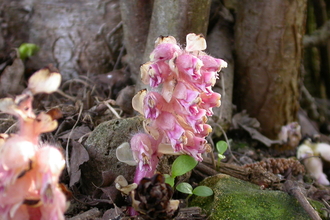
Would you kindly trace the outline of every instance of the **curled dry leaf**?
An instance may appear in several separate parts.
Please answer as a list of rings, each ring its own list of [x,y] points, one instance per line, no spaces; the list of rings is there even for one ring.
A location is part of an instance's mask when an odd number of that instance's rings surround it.
[[[177,44],[177,43],[176,39],[172,36],[161,36],[157,38],[155,42],[155,46],[156,48],[159,44],[166,43]]]
[[[137,188],[137,184],[136,183],[128,184],[128,183],[124,176],[120,175],[115,179],[115,187],[124,194],[128,195],[131,192]]]
[[[193,33],[191,33],[186,36],[186,51],[196,51],[205,50],[206,48],[207,47],[205,38],[201,35],[197,35]]]
[[[1,75],[0,86],[0,92],[2,97],[5,94],[17,94],[21,92],[24,89],[21,82],[24,74],[24,68],[25,70],[24,64],[22,60],[16,57],[13,61],[12,65],[10,65],[6,66],[6,67]]]
[[[141,90],[134,96],[132,100],[132,104],[133,108],[141,114],[144,115],[143,106],[143,101],[147,93],[147,91],[148,90],[144,89],[142,90]]]
[[[61,82],[61,74],[57,72],[51,72],[49,68],[44,68],[36,72],[29,78],[28,83],[28,88],[33,94],[42,93],[50,93],[55,92],[58,88]]]
[[[37,133],[44,133],[53,131],[57,128],[58,122],[52,118],[52,116],[44,112],[41,112],[37,117],[35,121],[34,120],[35,126],[35,130],[39,132]]]

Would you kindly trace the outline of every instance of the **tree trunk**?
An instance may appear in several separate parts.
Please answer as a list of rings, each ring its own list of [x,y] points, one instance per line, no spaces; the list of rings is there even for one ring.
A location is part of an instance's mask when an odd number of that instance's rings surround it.
[[[234,47],[232,39],[233,39],[233,27],[234,19],[232,15],[227,8],[226,8],[220,3],[218,3],[217,11],[214,13],[218,14],[218,18],[213,28],[209,32],[207,38],[207,52],[214,57],[223,59],[228,63],[228,67],[221,70],[219,79],[217,81],[213,90],[221,94],[221,107],[212,109],[214,110],[213,120],[222,127],[222,130],[217,127],[218,126],[213,126],[213,131],[215,132],[215,136],[219,137],[222,133],[228,129],[231,123],[233,106],[232,103],[233,86],[234,70],[234,64],[233,51]]]
[[[108,72],[114,68],[122,43],[123,33],[119,25],[121,20],[118,1],[86,0],[56,1],[28,0],[15,1],[9,0],[0,1],[1,24],[2,28],[0,35],[0,49],[9,50],[25,42],[37,44],[41,50],[26,63],[27,68],[39,69],[51,63],[59,69],[64,79],[66,80],[78,77],[81,74],[100,74]],[[5,46],[1,45],[1,41],[5,41]]]
[[[209,15],[211,0],[169,0],[165,1],[161,0],[155,0],[154,2],[153,9],[147,40],[145,52],[143,58],[143,62],[148,62],[150,54],[154,48],[155,40],[160,36],[168,36],[170,35],[175,37],[180,44],[185,44],[185,38],[188,33],[194,33],[206,35],[208,24]],[[141,81],[137,81],[137,90],[139,90],[146,87],[146,85],[142,84]]]
[[[246,109],[250,116],[257,118],[261,125],[262,133],[271,138],[276,139],[281,127],[282,126],[297,120],[299,90],[300,68],[302,53],[302,37],[304,33],[306,0],[295,1],[287,0],[273,0],[275,1],[262,0],[252,1],[244,0],[238,2],[237,17],[235,28],[236,64],[235,77],[235,101],[239,110]]]
[[[140,81],[140,65],[143,64],[143,55],[145,50],[151,17],[153,4],[153,0],[120,0],[121,18],[122,16],[124,35],[124,42],[128,56],[128,61],[130,69],[132,76],[136,81]]]

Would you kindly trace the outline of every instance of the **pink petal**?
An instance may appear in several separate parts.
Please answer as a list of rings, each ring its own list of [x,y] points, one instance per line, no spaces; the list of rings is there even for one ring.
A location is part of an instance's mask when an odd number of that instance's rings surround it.
[[[175,44],[171,43],[162,43],[158,45],[150,55],[151,61],[160,61],[169,60],[176,56],[181,52],[181,50],[179,46]]]

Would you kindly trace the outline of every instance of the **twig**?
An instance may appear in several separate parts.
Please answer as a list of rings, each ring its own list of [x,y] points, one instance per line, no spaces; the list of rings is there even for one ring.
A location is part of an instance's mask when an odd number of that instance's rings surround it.
[[[73,97],[64,93],[63,91],[58,89],[56,92],[57,93],[68,99],[72,101],[76,101],[76,98]]]
[[[17,125],[17,122],[16,122],[10,126],[4,133],[6,134],[9,133],[10,130]]]
[[[302,207],[303,207],[310,217],[314,220],[321,220],[321,219],[317,212],[310,204],[304,195],[301,191],[301,190],[294,181],[290,180],[286,180],[284,184],[284,186],[289,194],[293,195],[299,202]]]
[[[318,46],[326,43],[330,36],[330,21],[325,22],[320,28],[315,31],[310,35],[305,35],[303,39],[303,43],[304,47]]]
[[[107,106],[114,115],[119,119],[122,118],[120,116],[115,110],[112,106],[110,106],[108,102],[104,101],[103,103]]]
[[[66,158],[66,165],[68,173],[69,175],[70,173],[69,156],[69,145],[72,133],[73,133],[73,131],[77,125],[79,121],[82,114],[83,107],[83,103],[80,102],[80,107],[78,117],[76,121],[69,134],[66,146],[66,150],[65,154]]]

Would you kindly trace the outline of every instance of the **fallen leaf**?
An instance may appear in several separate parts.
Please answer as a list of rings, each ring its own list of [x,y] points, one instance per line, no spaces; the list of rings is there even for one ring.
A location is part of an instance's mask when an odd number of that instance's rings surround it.
[[[241,112],[234,115],[232,119],[232,124],[235,130],[236,129],[241,128],[248,132],[252,138],[259,141],[269,147],[273,144],[280,144],[283,142],[280,140],[272,140],[261,134],[257,129],[260,128],[260,124],[257,119],[249,117],[245,110]]]
[[[81,176],[81,174],[80,165],[81,165],[89,160],[89,156],[87,151],[83,146],[83,145],[76,141],[72,140],[72,146],[70,162],[71,171],[70,176],[70,181],[69,186],[71,187],[80,180]]]
[[[73,130],[67,131],[63,134],[58,137],[61,139],[67,139],[69,138],[73,140],[77,140],[88,133],[91,132],[90,128],[88,126],[84,125],[80,126],[77,127],[73,129],[75,130]],[[70,134],[71,132],[71,136]]]
[[[0,85],[1,91],[1,95],[2,97],[7,94],[18,94],[22,92],[24,88],[21,82],[24,72],[24,65],[21,59],[17,58],[13,61],[12,65],[6,67],[1,75]]]

